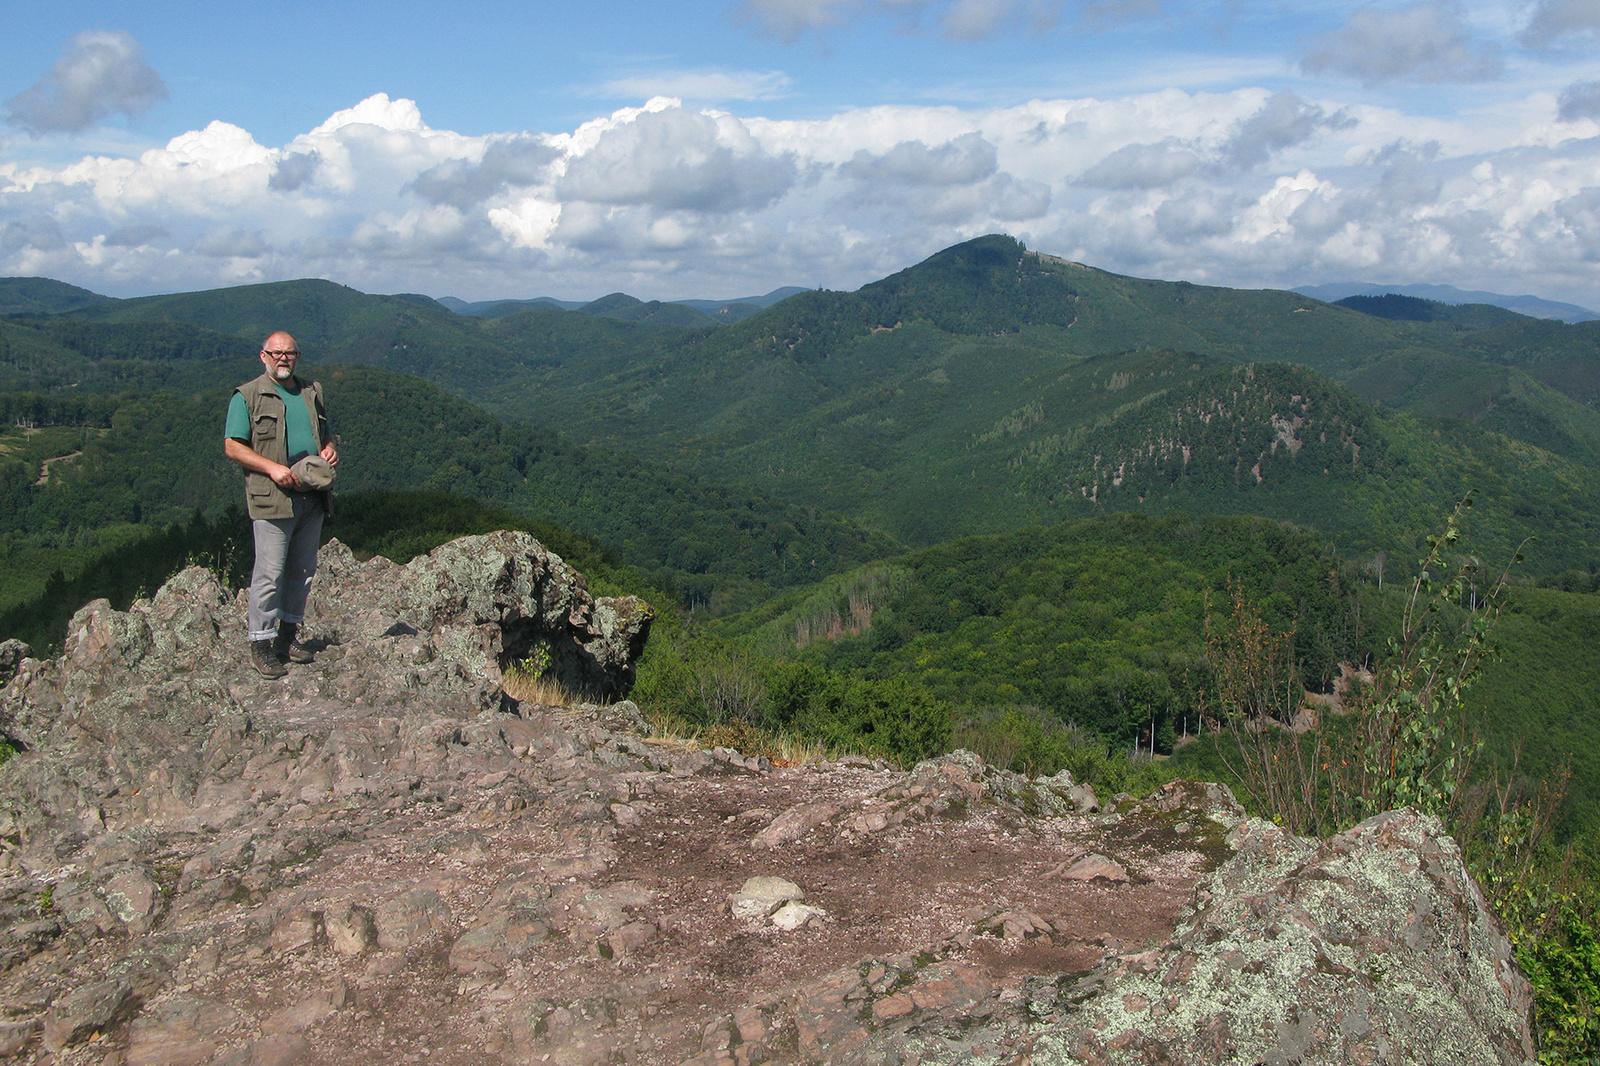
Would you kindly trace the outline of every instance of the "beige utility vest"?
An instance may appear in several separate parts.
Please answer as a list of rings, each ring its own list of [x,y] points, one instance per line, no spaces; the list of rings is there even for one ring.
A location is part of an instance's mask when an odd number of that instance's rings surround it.
[[[286,411],[283,397],[270,374],[264,374],[236,389],[246,402],[251,428],[250,447],[265,459],[288,466]],[[251,519],[280,519],[293,517],[293,501],[289,493],[281,488],[268,475],[246,469],[245,474],[248,512]],[[320,451],[328,439],[327,416],[320,383],[296,380],[300,393],[307,405],[316,449]],[[331,511],[331,493],[320,491],[324,507]]]

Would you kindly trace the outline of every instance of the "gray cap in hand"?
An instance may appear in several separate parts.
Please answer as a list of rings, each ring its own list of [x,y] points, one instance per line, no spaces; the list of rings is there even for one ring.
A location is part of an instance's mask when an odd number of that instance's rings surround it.
[[[309,490],[324,490],[329,488],[335,479],[336,472],[333,466],[319,455],[309,455],[296,462],[290,469],[302,488]]]

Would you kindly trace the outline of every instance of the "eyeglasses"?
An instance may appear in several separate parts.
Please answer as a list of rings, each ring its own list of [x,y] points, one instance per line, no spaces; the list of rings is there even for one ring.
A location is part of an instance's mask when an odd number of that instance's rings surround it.
[[[298,356],[302,353],[297,349],[291,350],[276,350],[262,349],[262,354],[271,357]]]

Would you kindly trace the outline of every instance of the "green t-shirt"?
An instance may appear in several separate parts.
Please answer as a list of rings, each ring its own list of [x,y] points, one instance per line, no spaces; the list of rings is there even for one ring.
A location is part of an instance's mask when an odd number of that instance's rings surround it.
[[[287,448],[290,465],[317,450],[307,405],[300,391],[287,389],[275,381],[274,386],[284,401],[286,413]],[[230,402],[225,423],[225,437],[250,442],[251,436],[248,406],[242,395],[235,391]]]

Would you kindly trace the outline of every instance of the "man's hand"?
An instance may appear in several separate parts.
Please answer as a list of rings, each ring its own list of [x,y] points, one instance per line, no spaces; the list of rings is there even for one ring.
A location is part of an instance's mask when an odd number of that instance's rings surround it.
[[[301,486],[289,467],[273,462],[253,450],[246,441],[235,438],[227,438],[224,443],[225,456],[231,460],[248,470],[263,474],[272,479],[279,487],[290,490],[298,490]]]
[[[332,466],[337,467],[339,460],[337,451],[333,444],[330,442],[324,444],[319,453],[320,457],[326,461]]]

